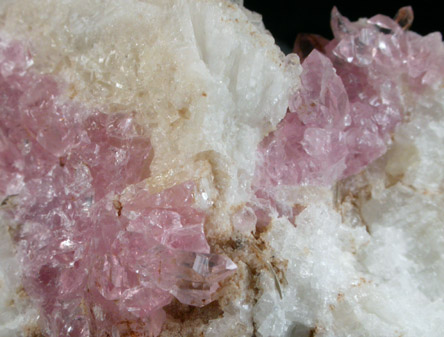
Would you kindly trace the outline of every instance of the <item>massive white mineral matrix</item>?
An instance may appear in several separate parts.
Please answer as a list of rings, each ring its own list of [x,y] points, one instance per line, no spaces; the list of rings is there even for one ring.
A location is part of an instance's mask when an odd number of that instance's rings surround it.
[[[408,30],[413,16],[411,8],[402,8],[394,20],[381,15],[353,23],[332,9],[333,41],[310,36],[317,49],[308,54],[284,55],[264,27],[260,16],[243,8],[242,1],[214,0],[0,0],[0,337],[86,337],[90,336],[245,337],[392,337],[443,336],[444,324],[444,45],[438,32],[423,37]]]

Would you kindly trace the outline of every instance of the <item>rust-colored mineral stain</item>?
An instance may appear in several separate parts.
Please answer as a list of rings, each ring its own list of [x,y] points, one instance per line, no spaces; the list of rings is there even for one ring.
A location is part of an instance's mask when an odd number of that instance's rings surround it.
[[[117,214],[120,218],[122,211],[123,207],[120,201],[118,200],[114,200],[113,202],[113,206],[116,210],[117,212]]]

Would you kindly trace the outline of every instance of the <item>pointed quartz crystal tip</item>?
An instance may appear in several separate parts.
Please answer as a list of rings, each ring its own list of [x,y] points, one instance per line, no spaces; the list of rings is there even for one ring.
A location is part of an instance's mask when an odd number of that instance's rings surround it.
[[[262,170],[265,179],[269,179],[269,183],[276,185],[285,184],[294,185],[312,182],[326,184],[335,179],[345,168],[345,159],[342,155],[347,149],[344,130],[350,125],[350,108],[348,98],[343,83],[335,71],[330,60],[315,49],[303,63],[303,71],[301,75],[302,86],[299,93],[293,97],[290,103],[290,111],[281,123],[277,131],[267,138],[262,145],[261,150],[264,162]]]
[[[175,273],[178,281],[172,291],[172,294],[183,303],[201,307],[212,301],[212,295],[219,287],[219,282],[233,274],[237,267],[231,260],[224,256],[212,254],[203,254],[188,252],[175,252],[176,269]]]

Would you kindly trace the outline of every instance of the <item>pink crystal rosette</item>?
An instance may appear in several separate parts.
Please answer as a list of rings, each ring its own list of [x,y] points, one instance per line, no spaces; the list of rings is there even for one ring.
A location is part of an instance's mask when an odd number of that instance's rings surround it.
[[[400,10],[397,20],[381,15],[351,23],[334,8],[332,12],[331,25],[335,38],[329,42],[313,35],[314,42],[321,51],[313,50],[302,62],[301,87],[290,99],[288,112],[275,131],[266,137],[259,147],[260,162],[256,169],[255,188],[257,201],[256,212],[262,223],[268,223],[270,210],[275,209],[280,215],[293,216],[292,208],[279,202],[274,195],[277,187],[284,186],[319,185],[329,186],[340,180],[357,173],[386,152],[395,128],[409,114],[407,99],[413,101],[420,95],[439,86],[444,78],[444,50],[441,33],[433,33],[423,37],[406,29],[411,23],[413,16],[411,8],[407,7]]]

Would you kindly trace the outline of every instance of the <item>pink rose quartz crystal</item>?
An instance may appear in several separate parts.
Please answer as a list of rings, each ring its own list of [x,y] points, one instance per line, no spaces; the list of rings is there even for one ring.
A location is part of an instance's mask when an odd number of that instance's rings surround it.
[[[204,231],[205,213],[197,208],[194,201],[195,183],[187,181],[160,192],[150,191],[145,180],[150,174],[150,162],[154,152],[146,130],[136,123],[132,114],[105,112],[68,99],[65,85],[52,76],[37,74],[32,69],[33,59],[23,44],[0,36],[0,193],[3,215],[17,226],[12,230],[20,259],[25,290],[40,309],[45,333],[52,336],[87,337],[98,332],[130,329],[155,336],[160,333],[166,314],[163,309],[174,298],[187,305],[203,306],[213,300],[221,282],[235,272],[236,266],[228,257],[211,253]],[[357,172],[386,152],[393,131],[408,113],[406,98],[412,99],[439,85],[444,77],[444,49],[439,32],[423,37],[405,30],[413,16],[410,8],[404,8],[397,21],[381,15],[351,23],[333,8],[331,24],[335,38],[330,43],[316,36],[322,52],[314,50],[303,60],[300,89],[290,98],[288,112],[277,128],[264,139],[258,149],[259,159],[253,184],[255,198],[244,211],[233,215],[233,222],[239,231],[247,233],[269,222],[271,212],[291,217],[298,211],[278,200],[277,189],[287,186],[318,185],[328,186]]]
[[[212,301],[221,281],[233,273],[236,267],[228,257],[212,254],[204,233],[205,214],[194,206],[194,182],[185,182],[158,193],[150,193],[143,180],[150,175],[149,167],[153,152],[149,139],[141,127],[137,125],[131,115],[118,113],[108,114],[75,103],[64,96],[64,86],[50,76],[39,75],[31,72],[32,58],[22,44],[2,38],[0,44],[0,192],[4,205],[15,204],[13,210],[4,209],[4,214],[18,227],[14,233],[23,270],[23,283],[26,291],[40,308],[46,333],[52,336],[88,336],[115,328],[120,329],[121,322],[131,322],[131,331],[149,331],[151,335],[158,335],[165,319],[163,308],[175,297],[184,304],[202,306]]]
[[[256,170],[255,190],[258,204],[256,213],[263,223],[268,221],[267,211],[274,208],[280,214],[290,216],[294,213],[274,200],[274,190],[277,186],[314,185],[330,185],[359,171],[386,152],[391,134],[407,113],[404,92],[414,97],[439,84],[444,76],[444,50],[441,33],[433,33],[424,37],[403,29],[410,24],[413,17],[411,7],[400,9],[397,22],[383,15],[379,15],[352,23],[333,8],[331,23],[334,39],[327,44],[315,36],[314,47],[324,51],[325,55],[314,49],[302,63],[301,89],[290,98],[288,113],[278,126],[261,144],[259,150],[261,159]],[[295,50],[307,49],[296,45]],[[307,42],[306,38],[298,41]]]

